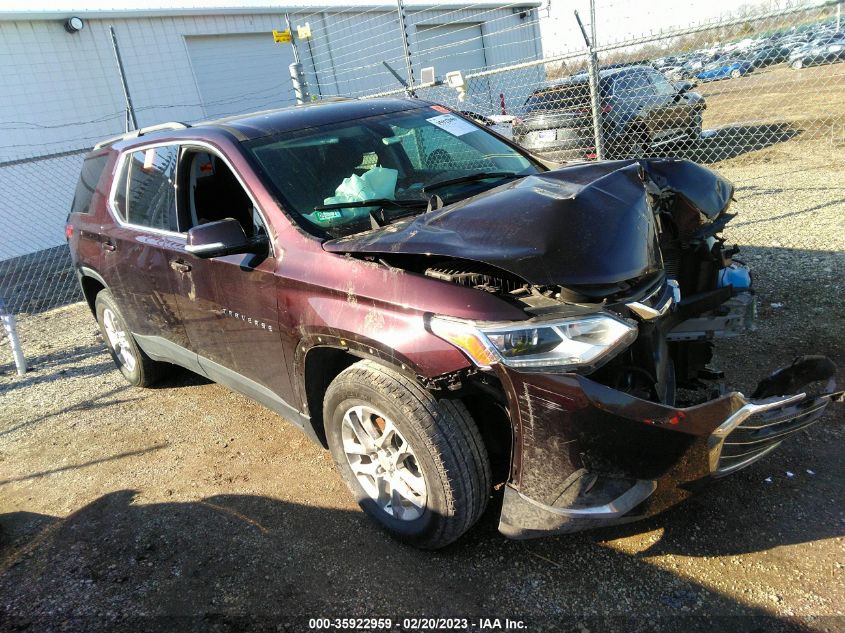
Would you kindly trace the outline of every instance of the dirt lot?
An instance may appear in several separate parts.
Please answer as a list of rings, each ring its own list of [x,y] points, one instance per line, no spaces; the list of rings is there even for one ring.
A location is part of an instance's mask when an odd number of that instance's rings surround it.
[[[508,541],[496,533],[496,501],[477,528],[454,546],[436,554],[407,550],[373,528],[351,501],[327,454],[273,413],[237,394],[184,372],[153,390],[129,389],[113,367],[86,306],[77,304],[22,319],[20,328],[33,371],[18,379],[3,346],[0,390],[0,630],[308,630],[308,617],[370,615],[393,617],[432,615],[523,618],[532,630],[757,630],[845,631],[845,505],[843,501],[845,409],[837,407],[819,425],[797,437],[763,461],[721,482],[681,507],[641,524],[525,543]],[[737,183],[737,216],[728,231],[754,269],[760,304],[760,329],[746,337],[722,345],[719,358],[732,386],[747,390],[763,375],[803,352],[824,352],[845,368],[845,154],[841,140],[825,142],[801,134],[728,154],[717,166]],[[714,103],[732,82],[706,84]],[[721,129],[703,140],[710,143],[727,138]],[[830,74],[830,67],[809,70]],[[721,124],[708,118],[705,127]]]

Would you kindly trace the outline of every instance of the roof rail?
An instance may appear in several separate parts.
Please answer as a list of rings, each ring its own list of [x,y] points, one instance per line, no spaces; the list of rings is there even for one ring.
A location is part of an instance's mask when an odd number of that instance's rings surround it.
[[[191,125],[180,122],[168,122],[164,123],[145,127],[112,137],[106,139],[96,144],[93,148],[96,150],[119,141],[132,139],[149,133],[166,130],[183,129],[189,128]]]

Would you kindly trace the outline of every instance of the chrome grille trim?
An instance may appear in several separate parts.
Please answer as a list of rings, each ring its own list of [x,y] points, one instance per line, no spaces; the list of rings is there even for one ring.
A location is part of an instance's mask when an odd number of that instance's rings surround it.
[[[739,465],[732,465],[720,470],[720,462],[726,438],[738,427],[752,416],[791,405],[796,404],[806,398],[805,392],[791,396],[771,398],[761,402],[749,402],[734,413],[718,427],[714,431],[708,439],[708,454],[710,471],[715,476],[726,475],[760,457],[774,449],[774,445],[767,448],[762,454],[758,455]]]

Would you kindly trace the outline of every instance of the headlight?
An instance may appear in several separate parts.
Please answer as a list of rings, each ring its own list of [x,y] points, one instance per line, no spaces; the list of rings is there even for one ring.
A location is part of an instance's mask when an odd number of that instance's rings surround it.
[[[465,352],[476,365],[485,369],[498,362],[514,368],[546,368],[559,371],[596,369],[633,342],[637,335],[637,327],[606,313],[598,313],[586,316],[542,322],[519,322],[504,324],[481,324],[445,317],[432,317],[429,324],[432,332]]]

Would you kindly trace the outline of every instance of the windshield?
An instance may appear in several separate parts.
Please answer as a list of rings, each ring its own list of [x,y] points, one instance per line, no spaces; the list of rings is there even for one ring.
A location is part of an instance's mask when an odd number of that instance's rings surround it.
[[[423,212],[435,195],[446,205],[515,178],[539,172],[538,167],[492,134],[439,106],[422,108],[283,133],[247,142],[245,145],[287,207],[306,227],[319,234],[339,237],[367,230],[376,224],[383,225],[398,218]]]

